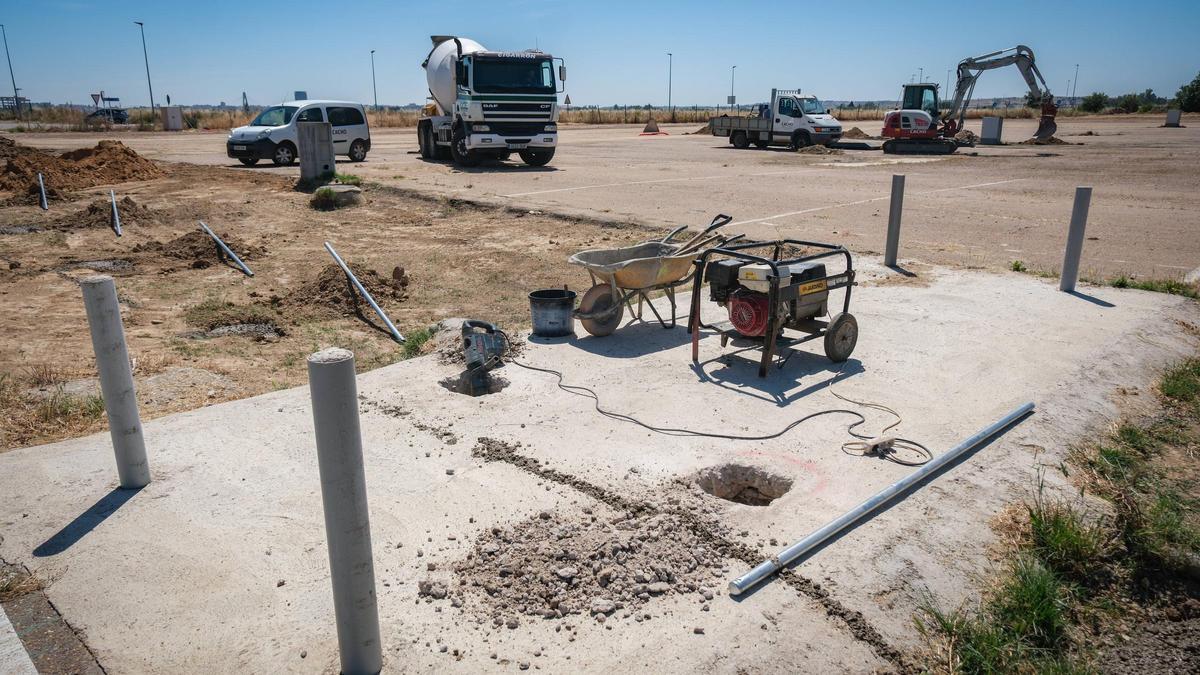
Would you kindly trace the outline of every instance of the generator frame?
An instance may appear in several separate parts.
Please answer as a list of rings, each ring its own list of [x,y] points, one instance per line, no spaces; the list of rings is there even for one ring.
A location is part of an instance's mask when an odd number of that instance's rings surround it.
[[[692,342],[692,361],[699,364],[699,333],[702,328],[716,331],[721,337],[722,347],[726,346],[730,338],[748,338],[734,329],[730,320],[707,325],[700,319],[700,305],[707,264],[710,257],[717,255],[768,265],[772,270],[768,278],[768,319],[763,344],[758,376],[765,377],[777,350],[790,347],[825,336],[831,322],[815,318],[794,320],[784,323],[779,315],[780,303],[800,299],[800,287],[824,280],[826,292],[846,288],[842,312],[849,314],[851,289],[855,284],[855,272],[850,252],[841,245],[790,239],[767,241],[755,241],[708,249],[693,262],[696,266],[688,327]],[[844,257],[846,265],[845,271],[819,278],[793,282],[790,274],[785,278],[780,276],[780,267],[839,256]],[[791,259],[780,259],[784,247],[789,245],[799,247],[824,249],[820,252]],[[746,251],[773,246],[773,252],[770,258],[752,254]],[[790,337],[780,334],[786,327],[806,334],[801,337]]]

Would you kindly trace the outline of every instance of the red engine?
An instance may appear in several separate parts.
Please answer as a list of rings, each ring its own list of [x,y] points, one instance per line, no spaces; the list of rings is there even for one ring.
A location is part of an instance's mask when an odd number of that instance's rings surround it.
[[[728,304],[728,311],[731,323],[736,330],[743,335],[750,337],[757,337],[765,334],[768,320],[768,299],[765,294],[739,289],[729,295]]]

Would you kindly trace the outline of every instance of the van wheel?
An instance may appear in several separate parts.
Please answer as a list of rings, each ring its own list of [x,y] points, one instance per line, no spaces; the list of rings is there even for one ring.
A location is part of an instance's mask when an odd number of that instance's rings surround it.
[[[738,149],[745,149],[749,147],[749,140],[747,134],[743,131],[734,131],[730,138],[730,141],[733,146]]]
[[[285,141],[276,146],[272,156],[273,163],[277,166],[289,166],[293,164],[296,158],[296,148],[289,142]]]
[[[239,160],[243,165],[248,166],[253,166],[257,164],[259,158],[239,158]]]
[[[477,166],[480,162],[480,158],[478,154],[471,151],[467,148],[466,141],[466,135],[462,126],[458,126],[454,131],[452,135],[452,140],[450,148],[454,162],[460,166],[469,167]]]
[[[520,157],[527,165],[539,167],[548,164],[555,154],[555,150],[552,148],[548,150],[525,150],[519,152]]]
[[[809,134],[804,131],[799,131],[794,134],[792,138],[792,149],[799,150],[812,144]]]
[[[367,153],[366,144],[361,140],[355,140],[351,145],[349,149],[349,157],[352,162],[361,162],[365,160]]]

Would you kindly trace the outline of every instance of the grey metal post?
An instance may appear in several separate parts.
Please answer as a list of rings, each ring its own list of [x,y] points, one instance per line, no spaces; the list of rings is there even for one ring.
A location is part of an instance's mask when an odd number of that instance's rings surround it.
[[[1092,192],[1092,187],[1079,186],[1076,190],[1060,281],[1060,290],[1066,292],[1074,291],[1077,283],[1079,263],[1084,242],[1086,226]]]
[[[382,652],[375,587],[366,486],[358,412],[354,354],[346,349],[329,348],[310,355],[307,362],[326,532],[342,673],[346,675],[373,674],[382,670]]]
[[[10,75],[14,92],[14,107],[16,120],[20,120],[20,116],[19,91],[15,83],[15,77],[9,52],[7,40],[6,29],[4,25],[0,24],[0,33],[3,33],[3,38],[8,66],[10,71]]]
[[[114,191],[110,189],[111,212],[110,219],[110,225],[118,237],[122,235],[122,231],[119,213]]]
[[[42,210],[48,210],[48,206],[47,197],[44,184],[43,174],[39,172],[38,174],[39,196],[39,205]]]
[[[890,207],[884,264],[889,267],[897,265],[897,259],[905,180],[905,175],[893,175],[892,180]]]
[[[133,489],[144,487],[151,479],[137,404],[136,395],[126,344],[114,280],[108,276],[94,276],[83,279],[81,286],[112,441],[122,488]]]

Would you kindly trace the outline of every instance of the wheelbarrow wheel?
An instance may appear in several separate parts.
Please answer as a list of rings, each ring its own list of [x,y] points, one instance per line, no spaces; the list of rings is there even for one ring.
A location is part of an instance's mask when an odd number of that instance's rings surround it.
[[[611,317],[603,320],[591,319],[580,319],[581,323],[587,332],[595,336],[607,336],[612,334],[621,322],[623,315],[624,306],[619,304],[613,310],[614,304],[611,285],[605,283],[594,286],[585,293],[579,304],[578,312],[584,314],[600,313],[612,309]]]
[[[855,318],[850,313],[837,313],[831,320],[826,330],[824,338],[824,350],[826,355],[831,361],[838,363],[846,361],[852,353],[856,345],[858,334],[858,326]]]

